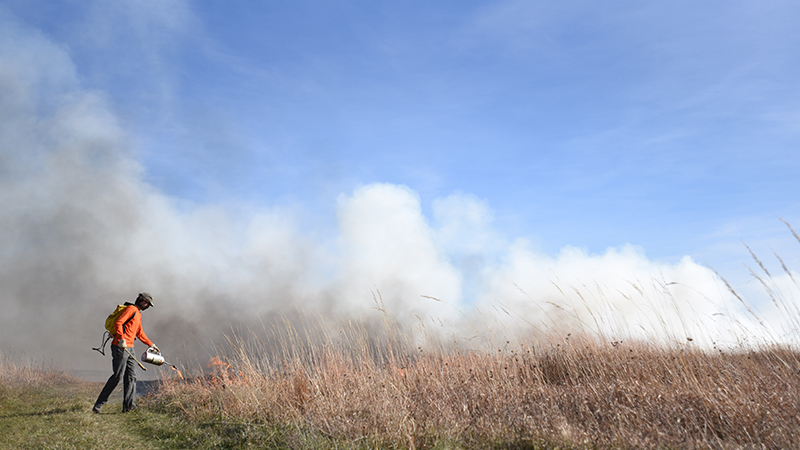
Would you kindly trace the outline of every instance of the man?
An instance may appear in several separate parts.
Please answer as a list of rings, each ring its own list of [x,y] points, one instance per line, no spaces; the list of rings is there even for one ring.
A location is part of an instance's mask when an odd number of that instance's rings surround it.
[[[144,333],[141,323],[141,312],[153,306],[153,297],[148,293],[144,292],[139,294],[134,304],[126,302],[127,308],[121,313],[114,326],[115,332],[111,347],[112,355],[112,367],[113,373],[108,380],[96,401],[92,409],[94,413],[98,413],[118,384],[123,379],[123,413],[136,409],[136,387],[135,358],[133,354],[134,340],[137,338],[146,345],[157,348]]]

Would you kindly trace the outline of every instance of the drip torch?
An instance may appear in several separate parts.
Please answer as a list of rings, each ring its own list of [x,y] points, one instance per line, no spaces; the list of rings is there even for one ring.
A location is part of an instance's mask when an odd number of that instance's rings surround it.
[[[159,366],[166,364],[172,367],[172,369],[177,371],[180,376],[180,372],[175,365],[168,362],[165,359],[160,353],[160,351],[153,347],[149,347],[141,356],[141,361],[151,364]]]

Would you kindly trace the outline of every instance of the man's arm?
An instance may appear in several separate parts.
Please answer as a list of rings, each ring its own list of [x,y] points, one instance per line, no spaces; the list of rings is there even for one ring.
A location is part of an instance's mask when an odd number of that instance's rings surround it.
[[[153,342],[147,337],[143,330],[143,327],[140,326],[137,335],[137,337],[140,341],[149,346],[154,346]]]

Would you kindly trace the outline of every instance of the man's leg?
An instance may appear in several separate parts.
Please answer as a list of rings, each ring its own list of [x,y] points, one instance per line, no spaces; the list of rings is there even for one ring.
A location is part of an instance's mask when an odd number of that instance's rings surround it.
[[[109,378],[97,399],[93,408],[94,412],[98,413],[118,384],[123,377],[129,356],[122,348],[112,345],[111,347],[112,359],[112,367],[113,373]]]
[[[133,357],[129,355],[128,358],[125,371],[124,380],[123,412],[126,412],[136,408],[136,373],[135,369],[136,365]]]

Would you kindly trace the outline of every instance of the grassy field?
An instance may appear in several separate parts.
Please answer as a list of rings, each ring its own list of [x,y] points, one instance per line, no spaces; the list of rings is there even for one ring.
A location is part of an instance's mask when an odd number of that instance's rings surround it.
[[[70,449],[105,448],[111,449],[134,448],[155,448],[142,439],[137,429],[141,422],[141,416],[135,418],[118,414],[105,414],[97,416],[88,411],[92,403],[92,397],[97,395],[98,388],[95,384],[81,383],[74,381],[63,381],[56,384],[33,386],[17,386],[5,387],[0,402],[0,434],[3,438],[0,442],[0,448],[7,449],[37,448]]]
[[[140,399],[140,410],[125,414],[121,414],[121,392],[117,391],[99,415],[92,413],[90,409],[103,383],[85,383],[50,368],[38,368],[10,363],[0,358],[0,449],[127,449],[147,449],[232,448],[218,430],[187,422],[180,417],[158,411],[149,407],[147,398]]]
[[[336,342],[319,338],[286,339],[283,347],[266,346],[263,342],[234,340],[227,357],[213,361],[214,374],[188,382],[167,383],[151,403],[151,408],[184,418],[187,422],[218,427],[222,433],[238,437],[237,445],[282,446],[293,448],[504,448],[525,449],[564,448],[800,448],[800,353],[780,346],[725,351],[697,349],[690,344],[668,347],[639,342],[609,342],[572,336],[524,341],[491,351],[466,349],[458,345],[431,344],[413,347],[373,339],[364,329]]]
[[[386,334],[374,340],[364,328],[336,341],[302,338],[288,328],[282,348],[256,340],[232,340],[227,354],[211,361],[209,374],[185,380],[167,379],[154,396],[139,399],[140,410],[122,415],[119,391],[99,416],[89,410],[102,384],[81,382],[52,370],[0,364],[0,448],[84,449],[261,448],[324,449],[409,448],[453,449],[656,448],[800,448],[800,352],[781,347],[726,351],[697,349],[690,344],[668,347],[639,342],[606,342],[574,336],[523,341],[493,351],[469,349],[453,344],[431,343],[410,347]]]

